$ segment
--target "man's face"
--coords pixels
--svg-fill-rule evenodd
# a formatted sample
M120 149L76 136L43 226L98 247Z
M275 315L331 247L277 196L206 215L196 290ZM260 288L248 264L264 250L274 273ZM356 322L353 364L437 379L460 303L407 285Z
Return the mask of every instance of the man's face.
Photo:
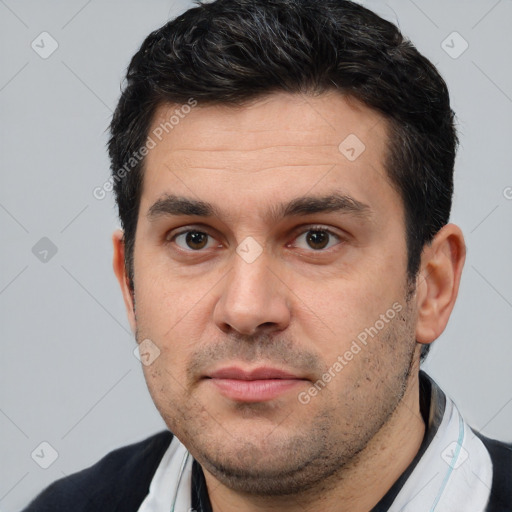
M149 339L161 352L144 370L150 393L165 422L208 472L232 487L256 493L277 494L307 487L333 473L362 450L393 414L410 382L409 373L414 351L415 301L407 302L407 258L403 205L383 168L387 144L386 125L381 115L334 92L315 97L274 94L247 107L196 106L147 155L134 252L134 272L137 342ZM159 108L149 134L174 113L176 105Z

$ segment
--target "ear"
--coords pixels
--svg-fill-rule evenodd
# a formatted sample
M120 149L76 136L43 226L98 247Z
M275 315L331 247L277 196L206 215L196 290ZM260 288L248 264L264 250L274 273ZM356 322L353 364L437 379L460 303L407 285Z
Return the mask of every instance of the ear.
M112 234L113 248L113 269L122 291L128 318L132 331L135 335L136 329L136 322L134 308L134 299L129 285L129 281L125 266L125 251L124 234L122 230L117 230Z
M461 275L465 260L466 249L463 235L459 227L453 224L447 224L436 235L430 244L425 247L422 254L420 270L418 274L416 285L417 310L416 339L419 343L429 344L439 337L444 330L454 306L457 297Z

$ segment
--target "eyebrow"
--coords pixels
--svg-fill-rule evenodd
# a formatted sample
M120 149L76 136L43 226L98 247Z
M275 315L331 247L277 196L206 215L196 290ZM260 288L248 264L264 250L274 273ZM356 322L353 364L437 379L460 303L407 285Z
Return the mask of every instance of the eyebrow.
M372 210L369 205L363 203L348 195L336 192L325 196L305 196L294 199L289 202L271 206L268 216L268 222L276 222L283 218L298 216L304 216L319 213L327 213L336 212L352 214L364 218L371 218ZM174 216L222 217L222 213L217 207L210 203L186 197L166 194L155 202L149 209L147 215L149 221L154 221L161 217Z

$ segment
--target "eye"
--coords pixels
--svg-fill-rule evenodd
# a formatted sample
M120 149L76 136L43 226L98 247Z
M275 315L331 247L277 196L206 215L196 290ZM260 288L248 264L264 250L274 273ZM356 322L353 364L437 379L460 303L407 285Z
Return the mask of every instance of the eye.
M302 249L311 249L318 251L328 249L341 241L340 237L328 229L315 227L307 230L295 238L293 245L297 246Z
M188 231L184 231L175 235L172 239L181 249L188 250L198 251L202 249L209 248L213 247L217 245L215 239L206 233L201 231L195 230L190 230Z

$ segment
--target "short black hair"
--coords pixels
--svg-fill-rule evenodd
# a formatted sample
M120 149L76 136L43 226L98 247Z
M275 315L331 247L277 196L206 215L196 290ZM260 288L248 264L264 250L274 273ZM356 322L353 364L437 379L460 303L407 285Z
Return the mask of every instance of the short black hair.
M275 92L283 92L315 95L332 90L356 99L383 115L387 121L389 140L384 164L390 181L399 193L404 205L409 279L413 280L418 271L423 248L449 220L453 190L453 168L458 141L447 86L435 67L404 37L396 26L355 2L344 0L217 0L210 3L201 2L149 35L129 64L125 85L111 123L111 137L108 144L114 190L124 234L126 267L130 285L133 291L133 253L143 178L144 158L140 157L140 149L145 146L156 108L165 103L188 104L192 98L201 105L213 104L240 105ZM423 355L429 350L425 345Z

